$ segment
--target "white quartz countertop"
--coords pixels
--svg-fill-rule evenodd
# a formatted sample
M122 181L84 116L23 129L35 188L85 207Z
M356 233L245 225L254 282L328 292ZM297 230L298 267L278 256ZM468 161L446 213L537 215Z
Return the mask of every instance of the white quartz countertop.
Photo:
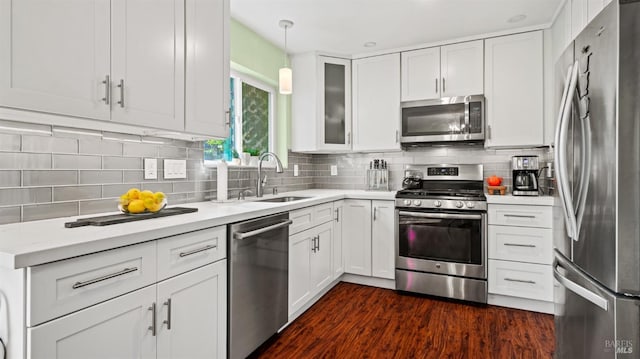
M555 202L555 197L549 196L513 196L512 194L502 195L493 195L485 194L487 199L487 204L503 204L526 205L538 205L553 206Z
M183 233L288 211L342 199L394 200L396 191L381 192L350 190L306 190L285 193L275 196L265 196L261 199L284 196L305 196L311 198L283 203L255 202L256 198L249 198L244 201L233 201L224 203L202 202L182 204L176 206L198 208L198 212L105 226L90 226L74 228L65 228L64 223L83 218L100 216L102 214L51 219L39 221L0 225L0 266L8 268L20 268L37 265L100 251L175 235Z

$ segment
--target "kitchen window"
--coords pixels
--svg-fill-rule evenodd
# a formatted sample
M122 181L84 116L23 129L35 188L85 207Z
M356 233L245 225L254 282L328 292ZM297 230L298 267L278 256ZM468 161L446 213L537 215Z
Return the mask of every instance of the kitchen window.
M213 139L205 141L204 148L204 161L210 163L222 160L230 161L238 155L248 151L251 155L256 156L268 151L273 151L274 145L274 116L275 112L274 105L275 88L247 76L232 72L230 80L230 115L231 119L229 137L225 139Z

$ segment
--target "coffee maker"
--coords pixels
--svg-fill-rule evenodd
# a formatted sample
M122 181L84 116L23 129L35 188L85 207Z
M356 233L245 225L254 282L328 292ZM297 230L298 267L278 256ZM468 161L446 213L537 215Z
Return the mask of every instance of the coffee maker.
M512 194L515 196L539 196L539 191L538 177L539 167L538 156L512 156L513 188Z

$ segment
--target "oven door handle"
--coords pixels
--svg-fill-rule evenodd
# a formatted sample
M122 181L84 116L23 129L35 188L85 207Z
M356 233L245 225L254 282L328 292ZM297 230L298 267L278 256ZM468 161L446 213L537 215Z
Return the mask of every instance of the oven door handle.
M399 211L399 216L409 216L422 218L443 219L465 219L478 220L482 219L482 215L478 214L463 214L441 213L429 213L417 212Z

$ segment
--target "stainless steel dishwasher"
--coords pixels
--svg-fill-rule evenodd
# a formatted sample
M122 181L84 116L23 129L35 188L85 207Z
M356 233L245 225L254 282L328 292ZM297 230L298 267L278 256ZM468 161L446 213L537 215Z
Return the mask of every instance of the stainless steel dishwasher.
M229 357L233 359L246 357L279 330L288 321L288 242L289 226L291 222L288 212L230 225L229 270Z

